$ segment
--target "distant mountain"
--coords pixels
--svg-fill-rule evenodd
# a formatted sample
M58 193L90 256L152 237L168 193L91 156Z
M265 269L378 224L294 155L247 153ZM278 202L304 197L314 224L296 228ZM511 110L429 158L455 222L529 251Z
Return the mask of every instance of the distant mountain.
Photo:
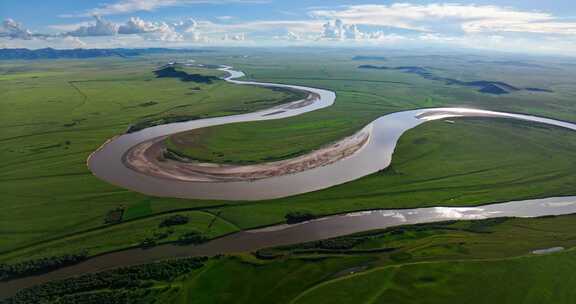
M528 63L520 61L506 60L502 61L490 61L476 60L472 60L474 61L469 61L469 63L478 64L493 64L503 66L525 67L536 68L542 68L546 69L551 67L549 67L545 66L536 64Z
M455 79L438 76L424 67L412 66L407 66L393 67L369 65L361 65L357 68L364 69L389 70L394 70L401 71L405 73L416 74L426 79L431 80L444 82L447 85L457 85L477 88L479 92L488 94L499 95L507 94L518 91L524 90L524 91L549 93L553 92L552 90L537 88L519 88L503 82L497 81L488 81L484 80L476 81L462 81Z
M183 49L151 48L135 49L118 48L114 49L63 49L63 50L48 48L33 50L22 48L5 48L0 50L0 60L8 60L25 59L29 60L34 59L83 58L108 57L116 56L119 57L130 57L150 54L171 53L189 53L208 52L205 50Z
M352 60L359 61L387 61L387 58L382 56L356 56L352 58Z

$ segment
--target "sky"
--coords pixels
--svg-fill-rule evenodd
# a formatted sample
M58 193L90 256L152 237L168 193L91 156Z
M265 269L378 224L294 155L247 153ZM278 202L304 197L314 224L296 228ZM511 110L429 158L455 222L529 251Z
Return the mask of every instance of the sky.
M273 0L108 0L88 1L69 0L33 1L0 0L0 48L13 48L17 47L36 48L50 47L61 48L162 47L237 46L359 46L409 48L464 48L526 53L543 53L567 55L576 55L576 0L487 0L448 2L415 0L411 1Z

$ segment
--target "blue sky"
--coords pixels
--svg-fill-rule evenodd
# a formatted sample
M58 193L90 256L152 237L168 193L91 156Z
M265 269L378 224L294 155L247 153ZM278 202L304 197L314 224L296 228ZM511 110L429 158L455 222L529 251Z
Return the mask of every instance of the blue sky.
M41 1L16 1L0 0L0 18L4 21L0 30L0 47L109 47L146 46L185 47L211 45L323 45L417 47L427 46L490 49L510 51L567 54L576 54L576 5L573 1L511 0L485 0L452 2L430 1L370 1L314 0L310 1L248 0L103 0L93 1L63 0Z

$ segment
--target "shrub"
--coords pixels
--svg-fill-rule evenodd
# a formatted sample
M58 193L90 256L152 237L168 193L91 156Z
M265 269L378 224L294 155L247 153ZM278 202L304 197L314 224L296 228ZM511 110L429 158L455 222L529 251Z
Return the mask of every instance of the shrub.
M105 221L106 224L112 224L119 223L122 221L124 212L125 211L124 207L119 207L111 210L106 214Z
M187 233L180 236L178 240L178 243L183 245L194 244L200 244L205 242L209 239L201 233L197 231L193 231Z
M405 262L410 260L413 258L412 254L411 254L407 252L398 252L390 255L390 257L393 261L400 262Z
M149 237L146 238L140 242L140 247L144 248L148 248L153 247L157 245L156 239Z
M189 222L189 218L187 216L179 215L174 215L164 219L160 224L159 226L162 227L167 227L177 225L181 225L186 224Z
M316 218L317 217L313 214L309 212L303 211L292 211L285 215L286 222L289 224L292 224L311 220Z

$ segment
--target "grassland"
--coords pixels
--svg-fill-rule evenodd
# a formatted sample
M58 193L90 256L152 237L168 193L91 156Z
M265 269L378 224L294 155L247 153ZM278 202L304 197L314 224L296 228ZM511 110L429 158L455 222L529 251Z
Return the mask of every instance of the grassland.
M257 272L277 275L275 280L262 280L252 283L221 284L217 290L211 290L210 294L239 295L235 300L220 299L219 303L266 303L271 301L277 303L514 303L570 303L575 295L571 287L574 283L570 270L574 261L574 250L543 256L529 255L530 250L555 246L574 247L574 240L569 240L574 234L574 215L556 218L495 220L480 222L462 222L444 225L429 225L356 235L357 244L348 249L313 253L314 248L288 248L290 253L271 262L261 262L261 264L239 263L235 265L228 260L222 261L219 266L231 269L243 268L242 273ZM224 276L226 272L210 269L203 273L203 278L184 279L189 288L182 288L191 294L204 295L201 283L218 281L207 279L212 275L218 275L219 281L230 282L236 282L235 277ZM324 267L324 276L320 283L314 271L308 276L309 265L315 263ZM383 248L393 248L389 253L366 253L358 250L376 250ZM288 262L298 261L299 265L278 269ZM251 291L249 300L243 301L242 295ZM261 286L273 281L273 287ZM332 262L339 267L328 267ZM270 294L277 295L275 302ZM350 258L357 260L351 264ZM273 291L268 293L257 290ZM256 277L267 277L261 274Z
M153 240L157 244L175 242L186 233L197 232L208 238L213 238L238 231L238 228L211 214L199 211L174 213L189 218L189 224L164 227L160 225L167 215L159 215L135 221L130 221L79 234L75 234L44 243L40 246L35 246L3 255L0 261L13 263L22 260L27 260L46 256L48 251L53 256L63 255L72 252L79 252L86 249L91 256L126 248L142 246L144 240Z
M559 64L552 63L530 66L491 64L478 64L474 57L461 56L391 56L384 62L388 66L409 66L424 67L439 77L449 77L464 81L502 81L518 87L536 87L550 90L554 93L516 92L500 96L482 93L472 88L450 85L437 81L422 78L415 74L407 74L401 71L358 69L360 65L368 63L383 64L379 61L355 61L344 51L343 54L326 54L322 59L315 55L312 60L305 54L292 54L284 56L274 54L260 59L257 65L238 59L229 63L242 69L252 79L304 85L329 89L337 92L337 101L335 105L327 109L277 121L265 121L219 126L196 130L177 136L194 138L194 147L179 146L169 139L168 144L172 150L192 158L219 163L255 163L286 158L305 153L351 134L379 116L393 112L423 107L460 106L533 114L573 121L576 116L573 100L576 93L567 79L574 76L574 71L561 68Z
M151 198L106 184L91 175L85 164L87 156L109 138L122 133L133 123L176 116L200 117L235 114L268 107L290 97L290 92L269 90L255 87L231 85L222 81L209 84L190 83L168 78L156 79L153 72L159 65L155 60L96 59L84 61L43 61L2 63L1 100L1 157L0 190L2 197L0 228L0 250L5 253L19 247L72 235L77 232L105 226L104 219L109 210L119 207L126 208L126 219L154 214L157 210L156 202L169 202L171 199ZM214 75L212 70L192 70L187 67L187 73L198 72ZM216 202L195 202L194 206L211 206ZM146 230L144 221L140 228ZM135 241L127 239L126 245Z
M416 264L388 267L326 284L305 294L294 303L353 303L506 303L571 303L576 295L571 287L575 283L569 269L574 266L575 256L574 250L569 252L542 257L524 257L502 260L463 262L444 262Z
M204 267L192 271L170 281L156 281L139 285L147 291L139 293L138 301L146 303L378 303L531 303L571 303L574 296L572 269L574 262L576 239L576 215L531 219L495 219L480 221L460 221L401 227L362 233L330 240L264 250L254 255L250 254L211 258ZM533 250L557 246L566 248L564 252L542 255L532 254ZM104 289L87 291L91 293L108 292Z
M576 178L572 172L576 167L573 156L576 151L576 134L572 131L514 121L466 118L455 119L453 124L442 121L430 122L407 132L400 140L390 167L383 171L352 182L317 192L265 202L232 206L222 209L221 216L243 228L282 221L286 213L296 210L317 214L333 214L356 210L380 208L403 208L433 206L470 206L503 201L573 194Z
M0 261L14 261L35 256L50 255L87 246L93 254L133 246L140 238L154 234L162 214L189 212L193 220L188 228L207 231L206 221L218 217L208 234L213 237L236 230L282 222L287 212L302 210L320 215L372 208L397 208L438 205L473 205L506 200L575 194L574 159L576 135L560 129L494 120L458 119L454 125L436 121L415 129L402 138L390 169L354 182L322 191L279 200L248 203L173 199L149 197L110 185L92 176L85 165L85 158L107 139L126 130L130 125L143 120L156 121L176 116L205 117L250 111L269 106L287 98L289 93L224 83L202 84L182 82L176 79L154 79L153 70L172 58L155 57L128 59L63 60L1 63L0 86L1 127L0 171ZM217 136L206 137L208 149L222 150L229 159L246 160L251 150L259 162L267 148L275 148L270 155L280 156L308 149L351 132L373 118L389 112L423 106L468 105L501 110L532 113L574 121L572 71L557 64L553 70L539 70L541 74L507 70L495 75L493 65L474 69L472 63L462 70L462 78L476 79L489 74L508 81L513 75L517 86L552 88L556 93L499 96L484 96L472 89L444 87L412 75L382 71L359 71L348 53L320 54L313 63L307 54L281 55L262 52L244 58L222 53L198 55L197 60L208 63L228 63L248 72L249 78L330 88L336 90L338 98L334 107L293 118L261 125L238 124L238 139L251 132L254 138L234 148L238 156L230 148L238 140L233 137L226 147ZM124 223L108 225L104 222L107 212L118 207L125 208ZM394 65L409 61L425 64L422 58L399 57ZM441 73L447 73L466 59L456 58ZM213 75L214 71L190 69L186 72ZM284 144L273 147L276 139L282 137ZM257 138L266 140L251 146Z

